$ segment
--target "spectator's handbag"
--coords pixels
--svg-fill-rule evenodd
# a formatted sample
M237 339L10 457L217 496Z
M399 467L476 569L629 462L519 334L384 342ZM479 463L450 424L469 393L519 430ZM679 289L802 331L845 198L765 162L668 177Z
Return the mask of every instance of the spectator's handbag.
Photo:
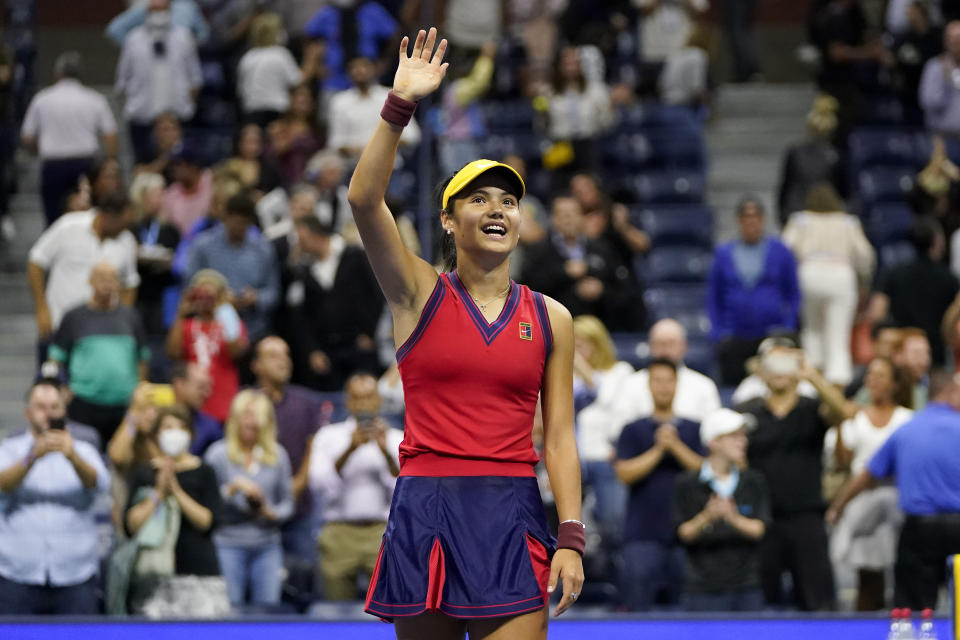
M119 544L111 555L108 568L106 602L106 613L112 615L124 615L128 613L127 603L131 580L173 576L175 569L175 548L179 533L181 516L179 505L172 497L158 504L152 516L133 537ZM134 505L150 496L152 489L143 486L135 495Z

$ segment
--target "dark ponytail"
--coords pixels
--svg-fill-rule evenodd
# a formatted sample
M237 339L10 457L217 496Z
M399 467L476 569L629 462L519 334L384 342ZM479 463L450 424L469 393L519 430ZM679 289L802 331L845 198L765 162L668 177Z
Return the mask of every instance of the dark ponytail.
M437 243L438 247L437 254L439 258L438 262L444 272L451 272L456 269L457 263L457 251L454 237L442 227L442 216L438 218L438 228L439 238ZM448 202L449 210L443 210L443 193L455 174L452 174L438 184L434 192L434 198L441 213L453 214L453 198Z

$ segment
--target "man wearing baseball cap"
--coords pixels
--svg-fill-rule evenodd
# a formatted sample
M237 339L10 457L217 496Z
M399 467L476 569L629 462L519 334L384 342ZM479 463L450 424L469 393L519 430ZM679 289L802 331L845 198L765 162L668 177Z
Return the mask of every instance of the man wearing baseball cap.
M692 611L755 611L763 608L763 596L760 586L760 543L771 518L770 501L765 482L760 472L743 468L746 463L747 439L744 416L730 409L720 409L706 416L700 426L700 436L709 453L700 470L687 472L679 478L675 487L673 510L678 537L685 549L686 563L686 584L685 609Z

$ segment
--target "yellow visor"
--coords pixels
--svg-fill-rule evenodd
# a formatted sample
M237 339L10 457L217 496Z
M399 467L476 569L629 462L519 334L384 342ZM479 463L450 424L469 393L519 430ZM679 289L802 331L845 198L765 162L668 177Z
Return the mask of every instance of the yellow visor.
M444 190L442 200L442 207L446 210L450 199L485 172L498 168L503 168L508 178L515 183L518 198L522 198L525 193L525 185L517 171L507 164L487 159L480 159L469 163L457 172Z

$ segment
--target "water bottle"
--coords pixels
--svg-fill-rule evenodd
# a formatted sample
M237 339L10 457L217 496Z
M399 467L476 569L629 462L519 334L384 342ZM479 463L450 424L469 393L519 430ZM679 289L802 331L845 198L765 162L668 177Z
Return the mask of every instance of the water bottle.
M912 612L910 608L905 608L901 610L901 615L900 634L898 640L916 640L916 635L912 619Z
M918 640L937 640L937 636L933 621L933 612L931 608L927 608L922 611L922 620L918 637Z
M216 308L215 315L216 320L221 326L224 333L224 337L229 341L233 341L240 337L241 333L241 320L235 308L230 303L223 303Z
M894 608L891 612L889 631L888 633L887 640L899 640L900 628L900 620L901 610L898 608Z

